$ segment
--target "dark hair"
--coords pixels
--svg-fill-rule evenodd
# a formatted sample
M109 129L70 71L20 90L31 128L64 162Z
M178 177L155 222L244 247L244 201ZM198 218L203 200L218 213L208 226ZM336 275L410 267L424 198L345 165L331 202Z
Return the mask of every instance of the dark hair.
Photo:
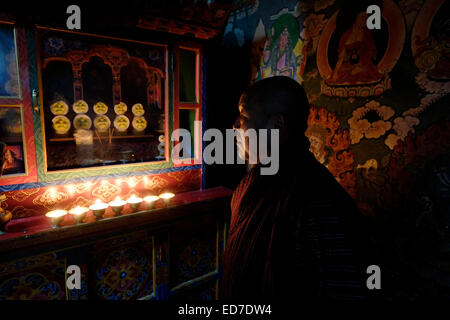
M252 104L254 103L263 108L268 116L275 113L281 113L285 115L290 136L303 135L307 127L307 121L309 113L309 103L304 89L299 83L291 78L284 76L276 76L260 80L248 88L244 92L247 96L248 103Z

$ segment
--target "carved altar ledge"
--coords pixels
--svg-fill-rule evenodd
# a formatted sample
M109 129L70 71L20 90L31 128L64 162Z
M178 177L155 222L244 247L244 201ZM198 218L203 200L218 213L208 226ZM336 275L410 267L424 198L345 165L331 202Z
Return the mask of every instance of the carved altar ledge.
M92 221L76 225L71 215L67 215L61 227L52 229L51 223L47 217L39 216L13 220L6 228L10 231L0 235L0 254L15 253L19 250L32 250L37 248L65 246L74 245L97 240L103 236L116 234L142 228L155 229L170 225L175 221L204 214L216 210L218 215L224 212L217 207L229 208L232 191L224 187L218 187L209 189L177 194L167 208L161 202L153 209L140 211L133 213L127 205L121 216L113 217L111 211L107 211L103 219L96 221L91 211L85 220ZM28 254L24 252L24 256Z

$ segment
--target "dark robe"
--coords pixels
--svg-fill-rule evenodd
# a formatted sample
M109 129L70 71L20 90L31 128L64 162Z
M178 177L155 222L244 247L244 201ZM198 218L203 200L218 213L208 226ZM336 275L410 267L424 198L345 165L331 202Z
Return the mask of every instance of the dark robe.
M361 220L362 218L353 200L335 179L325 166L320 164L306 148L296 155L285 153L280 155L280 168L276 175L260 175L260 165L256 166L246 174L233 194L231 205L231 218L223 264L222 298L227 299L255 298L276 299L318 298L323 299L362 299L367 291L365 282L368 276L365 272L367 267L366 255L370 255L369 244Z

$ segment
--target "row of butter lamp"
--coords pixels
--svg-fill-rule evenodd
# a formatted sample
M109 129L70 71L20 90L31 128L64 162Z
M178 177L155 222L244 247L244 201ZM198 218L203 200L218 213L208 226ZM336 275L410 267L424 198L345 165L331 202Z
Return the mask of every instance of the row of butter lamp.
M120 213L127 202L135 213L138 209L142 202L147 202L147 209L152 209L157 200L162 199L167 206L174 195L173 193L164 193L157 196L151 195L144 198L137 197L133 194L126 202L118 197L114 200L108 203L104 203L99 199L88 208L78 206L68 211L66 210L54 210L45 214L51 221L54 227L58 227L62 222L67 213L71 214L78 223L82 223L88 211L92 210L93 214L100 220L103 216L107 207L110 206L117 216L121 214Z

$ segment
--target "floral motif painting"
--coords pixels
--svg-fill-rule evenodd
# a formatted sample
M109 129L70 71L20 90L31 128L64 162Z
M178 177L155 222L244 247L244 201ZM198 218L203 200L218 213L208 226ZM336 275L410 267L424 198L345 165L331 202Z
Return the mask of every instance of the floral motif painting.
M370 139L376 139L384 135L388 130L392 128L392 123L388 120L394 115L395 111L389 106L380 106L379 102L372 100L363 106L355 109L352 114L352 116L348 121L350 128L350 134L352 143L358 143L364 137Z

